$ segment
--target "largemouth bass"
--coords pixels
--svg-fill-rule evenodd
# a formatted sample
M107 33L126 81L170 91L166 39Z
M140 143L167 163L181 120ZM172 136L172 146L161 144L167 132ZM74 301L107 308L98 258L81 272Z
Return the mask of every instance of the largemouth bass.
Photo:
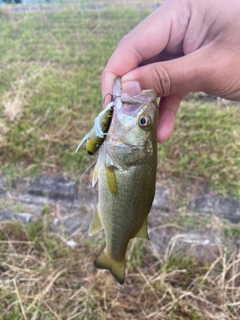
M93 175L93 185L98 181L99 195L99 199L97 207L97 211L89 227L89 235L93 235L104 228L106 243L106 247L94 262L95 267L103 269L109 269L112 274L120 284L124 284L125 270L125 255L128 243L133 237L138 237L149 239L147 228L147 218L151 207L155 192L156 173L157 161L157 134L158 108L156 102L156 96L154 90L144 90L138 95L134 96L130 96L122 92L120 77L115 82L113 95L116 97L114 101L114 110L111 124L106 138L100 149L96 166Z

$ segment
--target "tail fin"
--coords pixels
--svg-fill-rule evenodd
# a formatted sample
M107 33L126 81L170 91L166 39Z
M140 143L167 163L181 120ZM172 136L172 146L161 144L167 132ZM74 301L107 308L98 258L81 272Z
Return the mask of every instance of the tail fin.
M106 249L104 249L95 261L94 264L96 268L103 269L108 269L114 277L121 285L124 283L125 271L125 260L121 261L117 261L112 258L108 253Z

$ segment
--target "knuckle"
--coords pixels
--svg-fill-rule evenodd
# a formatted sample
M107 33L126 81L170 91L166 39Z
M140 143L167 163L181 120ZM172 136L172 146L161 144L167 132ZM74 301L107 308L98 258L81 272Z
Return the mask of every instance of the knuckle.
M169 73L167 69L167 68L162 65L154 69L152 75L153 80L156 85L156 87L160 96L167 96L171 94L172 92L172 81Z
M120 48L124 47L126 42L127 42L128 38L129 38L129 34L126 34L126 35L122 37L122 38L117 45L117 49Z
M128 40L130 36L130 32L128 33L122 37L123 38L119 41L118 46L120 46L124 45L127 40Z
M134 44L132 40L132 33L130 32L124 36L120 41L118 44L117 49L119 49L123 51L124 52L128 52L126 59L129 59L129 57L132 57L134 61L135 61L139 64L144 60L142 55L137 46L135 45Z

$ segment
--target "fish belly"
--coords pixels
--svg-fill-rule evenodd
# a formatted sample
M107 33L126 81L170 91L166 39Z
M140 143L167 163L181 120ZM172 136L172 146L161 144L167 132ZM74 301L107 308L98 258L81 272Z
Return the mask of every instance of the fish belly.
M136 236L146 222L147 217L151 207L155 191L155 183L156 169L150 161L148 165L140 165L123 170L124 169L114 169L114 173L116 178L117 188L117 194L113 194L109 189L109 184L107 180L106 167L104 166L100 169L99 180L99 199L98 208L105 234L106 242L106 249L111 258L117 261L123 261L125 258L125 254L128 243L130 239Z

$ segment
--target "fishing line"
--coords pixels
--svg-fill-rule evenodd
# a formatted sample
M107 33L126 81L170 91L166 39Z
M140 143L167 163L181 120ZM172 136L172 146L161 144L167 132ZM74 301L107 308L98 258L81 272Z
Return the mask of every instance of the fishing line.
M77 198L77 194L79 190L78 189L79 185L81 186L83 178L83 175L96 163L97 159L95 159L85 170L81 175L79 179L77 179L77 180L74 187L74 194L73 203L71 207L71 213L73 212L74 208Z

